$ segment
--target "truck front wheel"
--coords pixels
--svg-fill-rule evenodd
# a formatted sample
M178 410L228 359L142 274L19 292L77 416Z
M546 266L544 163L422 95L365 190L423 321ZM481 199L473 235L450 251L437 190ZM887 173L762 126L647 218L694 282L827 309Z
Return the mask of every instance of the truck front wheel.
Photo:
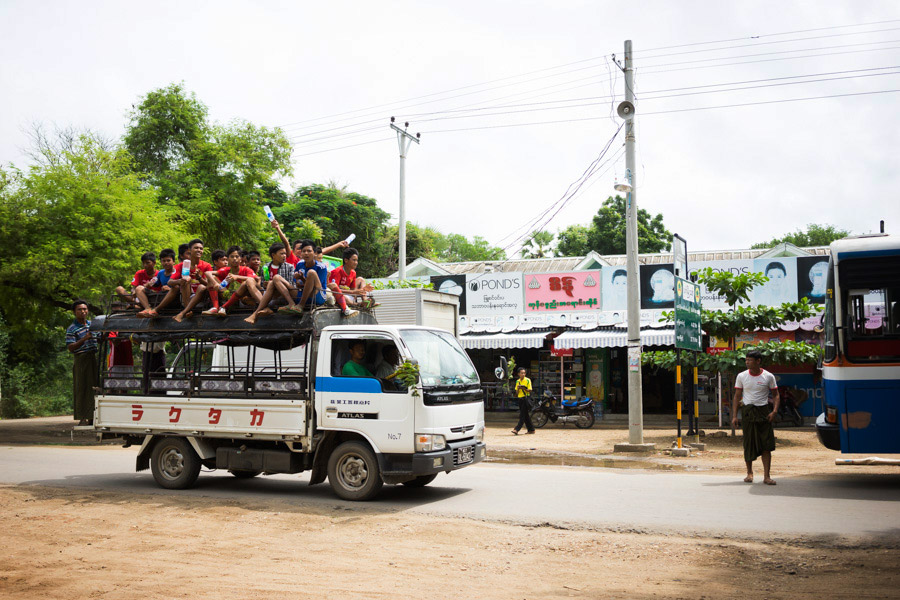
M329 457L328 466L328 478L332 488L339 497L346 500L363 501L373 498L379 491L383 484L377 460L373 452L366 444L355 441L348 441L337 447Z
M167 437L158 441L153 450L151 458L151 470L156 481L162 487L168 489L186 489L193 485L199 474L201 466L201 461L195 450L186 439L178 437Z

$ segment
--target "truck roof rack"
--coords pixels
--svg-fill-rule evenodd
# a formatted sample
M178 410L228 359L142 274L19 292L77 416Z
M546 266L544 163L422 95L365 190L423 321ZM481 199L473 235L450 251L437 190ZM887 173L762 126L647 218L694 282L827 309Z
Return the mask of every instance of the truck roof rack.
M312 338L318 338L325 327L335 325L372 325L377 323L371 312L361 311L352 317L344 317L339 308L321 307L301 315L279 312L269 316L259 318L256 324L244 322L245 314L231 315L224 317L199 315L186 319L180 323L169 317L163 316L153 319L139 317L134 313L117 313L96 316L91 322L91 331L100 334L115 332L120 336L126 335L137 342L159 342L189 339L220 343L226 345L252 345L275 350L282 350L305 344Z

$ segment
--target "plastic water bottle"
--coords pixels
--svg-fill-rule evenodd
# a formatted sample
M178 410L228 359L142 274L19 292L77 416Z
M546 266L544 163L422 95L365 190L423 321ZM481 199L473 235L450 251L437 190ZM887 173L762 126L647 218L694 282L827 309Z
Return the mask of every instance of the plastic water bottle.
M270 222L274 222L275 221L275 217L269 206L270 205L264 205L264 210L266 215Z
M349 244L352 243L356 236L354 233L351 233L345 241Z
M227 288L230 282L229 281L228 277L226 277L220 284L220 286L223 290Z
M181 278L185 279L189 278L190 274L191 266L191 259L187 259L182 262Z
M155 276L148 281L147 284L148 287L152 287L155 286L158 280L158 276L155 275Z

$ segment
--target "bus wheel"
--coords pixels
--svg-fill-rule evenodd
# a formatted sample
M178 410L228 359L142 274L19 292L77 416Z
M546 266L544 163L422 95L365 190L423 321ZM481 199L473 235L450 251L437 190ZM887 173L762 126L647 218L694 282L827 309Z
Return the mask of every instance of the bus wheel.
M199 474L201 466L201 461L195 450L186 439L178 437L166 437L157 442L151 456L151 470L155 480L162 487L168 489L185 489L191 487L195 482Z
M419 476L409 481L403 482L402 485L412 488L419 488L424 487L431 483L437 476L437 474L431 474L429 475Z
M377 460L373 452L366 444L355 441L350 441L342 444L333 451L329 458L328 465L328 478L332 488L339 497L346 500L364 501L373 498L380 490L383 484Z

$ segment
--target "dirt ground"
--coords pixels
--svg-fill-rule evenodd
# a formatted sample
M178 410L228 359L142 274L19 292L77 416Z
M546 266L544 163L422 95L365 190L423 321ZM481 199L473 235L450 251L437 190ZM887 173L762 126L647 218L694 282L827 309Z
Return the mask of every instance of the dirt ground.
M336 501L329 507L254 498L230 500L162 494L142 495L29 486L0 486L0 598L51 598L158 599L167 598L292 598L342 599L447 597L452 598L795 598L800 596L874 598L900 597L899 545L853 546L801 539L772 543L734 539L608 532L416 515L372 503L353 504ZM598 427L586 431L550 426L533 435L513 436L504 420L489 424L486 442L498 457L545 456L564 461L610 454L614 443L627 439L627 430ZM779 431L775 475L830 473L834 468L834 454L818 447L813 431ZM642 466L676 463L705 471L741 474L740 438L709 438L709 450L691 458L674 459L661 452L639 456ZM0 443L92 443L88 435L71 433L70 420L56 418L0 423ZM662 446L671 445L671 430L647 430L646 440Z

